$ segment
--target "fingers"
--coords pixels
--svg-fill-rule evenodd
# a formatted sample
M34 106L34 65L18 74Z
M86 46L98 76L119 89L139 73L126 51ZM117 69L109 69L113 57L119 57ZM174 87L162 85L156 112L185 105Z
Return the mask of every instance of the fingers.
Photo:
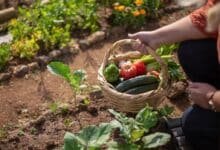
M138 33L133 33L135 34L128 34L128 37L132 39L138 39Z

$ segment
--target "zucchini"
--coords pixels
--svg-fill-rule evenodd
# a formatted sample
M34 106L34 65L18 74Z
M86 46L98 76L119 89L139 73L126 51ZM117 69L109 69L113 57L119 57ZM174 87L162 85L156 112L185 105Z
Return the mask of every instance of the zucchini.
M153 84L144 85L130 89L124 93L131 94L138 94L153 90L157 88L159 84L160 83L151 83Z
M120 92L123 92L133 88L136 87L140 86L154 83L158 83L159 81L160 80L156 77L152 75L146 76L148 75L140 75L142 76L137 76L133 78L126 80L122 82L116 86L116 90Z

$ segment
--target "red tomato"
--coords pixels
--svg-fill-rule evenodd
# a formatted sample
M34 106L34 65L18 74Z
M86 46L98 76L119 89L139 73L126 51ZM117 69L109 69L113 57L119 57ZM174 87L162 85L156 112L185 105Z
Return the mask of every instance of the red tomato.
M132 64L136 67L137 71L137 75L142 75L146 73L146 67L143 61L137 61Z
M137 74L137 70L135 66L133 64L129 63L126 63L122 65L120 71L120 76L126 80L136 76Z

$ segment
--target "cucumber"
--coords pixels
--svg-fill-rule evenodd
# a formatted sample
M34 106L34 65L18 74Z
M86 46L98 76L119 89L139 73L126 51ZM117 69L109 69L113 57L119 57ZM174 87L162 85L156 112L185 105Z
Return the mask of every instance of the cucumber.
M133 88L136 87L140 86L154 83L158 83L159 81L160 80L156 77L152 75L146 76L148 75L142 75L140 76L139 76L126 80L122 82L116 86L116 90L120 92L123 92Z
M152 84L144 85L130 89L124 93L131 94L138 94L153 90L157 88L159 84L160 83L154 83Z

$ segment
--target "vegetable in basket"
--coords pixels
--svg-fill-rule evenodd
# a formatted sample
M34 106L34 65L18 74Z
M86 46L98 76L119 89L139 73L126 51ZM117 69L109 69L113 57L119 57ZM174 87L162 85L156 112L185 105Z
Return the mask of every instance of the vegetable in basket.
M126 80L117 85L116 88L117 91L122 92L133 94L137 94L145 92L150 90L154 87L156 88L159 82L159 79L157 77L150 75L146 76L148 75L140 75L142 76L137 76L128 80ZM155 86L151 86L152 88L147 88L147 86L153 85L151 84L155 84ZM139 88L137 87L142 87L140 86L146 86L143 88ZM141 89L139 90L135 90L135 87L136 88ZM134 92L126 92L130 90ZM134 89L134 90L132 90L130 89ZM137 93L135 91L139 92ZM144 92L141 92L142 91Z
M121 77L126 80L136 76L137 74L137 68L129 61L125 62L122 62L120 65L120 77Z
M146 73L147 69L144 62L142 61L137 61L132 64L136 67L137 73L137 75L142 75Z
M105 68L103 73L106 80L111 83L117 82L119 79L119 70L117 66L114 64L112 63L110 64Z

